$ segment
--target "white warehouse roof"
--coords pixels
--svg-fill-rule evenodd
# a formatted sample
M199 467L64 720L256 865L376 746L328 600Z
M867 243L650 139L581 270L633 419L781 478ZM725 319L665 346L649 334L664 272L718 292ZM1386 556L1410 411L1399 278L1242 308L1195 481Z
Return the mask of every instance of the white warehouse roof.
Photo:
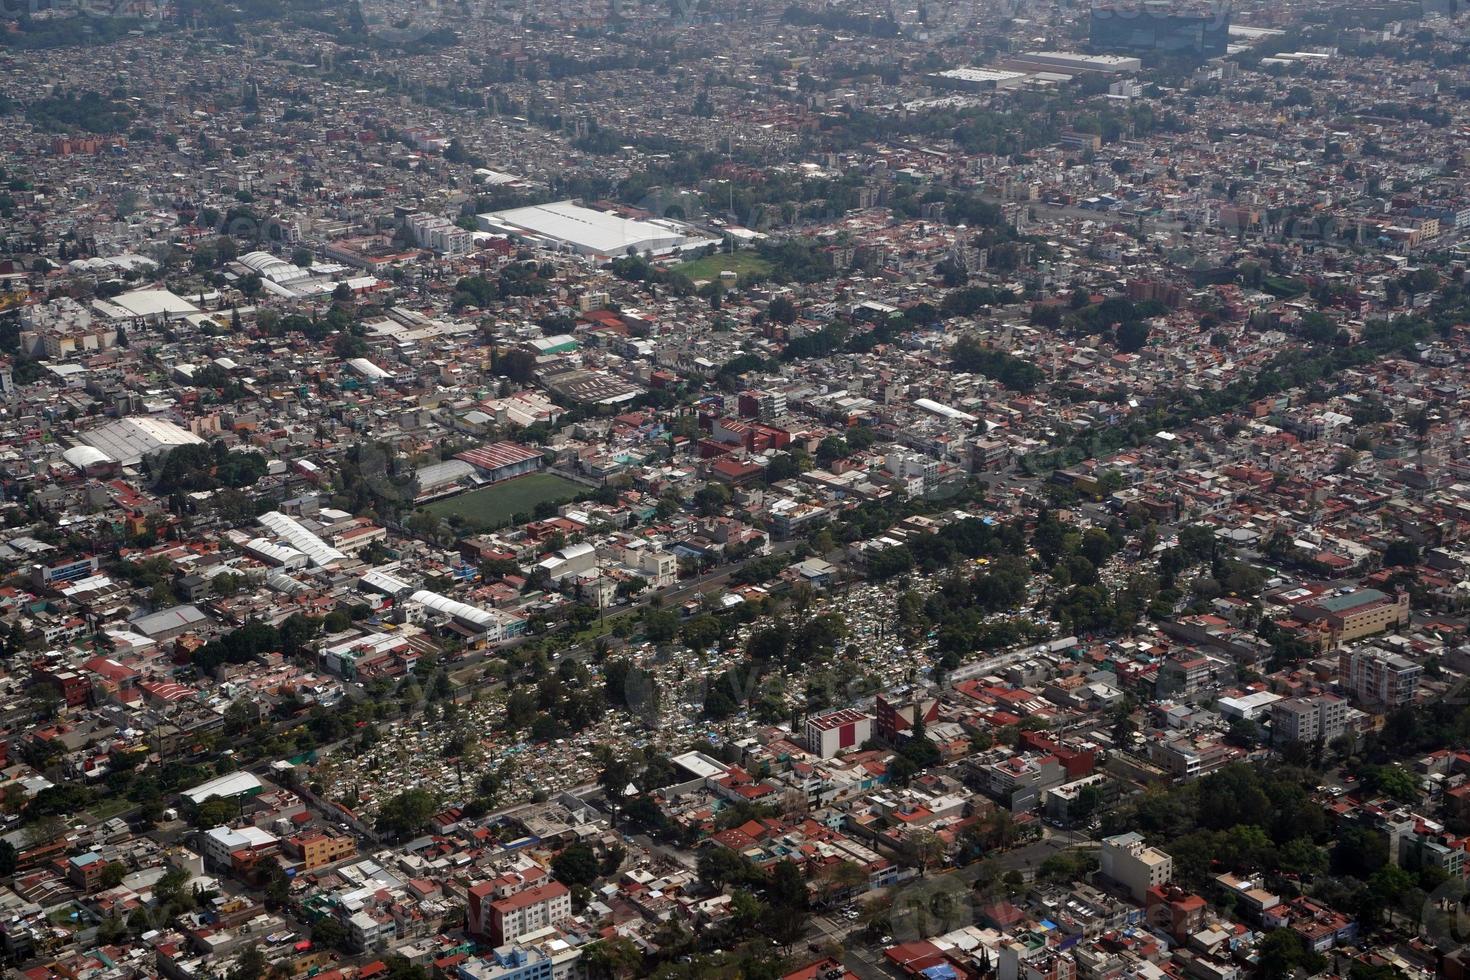
M275 543L264 537L257 537L246 542L244 546L245 550L265 560L278 565L288 565L299 559L306 557L304 553L293 548Z
M676 248L701 247L719 242L676 222L661 220L637 220L581 206L568 200L479 215L476 220L482 231L511 234L569 249L583 255L622 256L630 249L639 252L667 253Z
M113 461L111 457L95 447L84 445L69 448L63 452L62 456L67 463L80 470L84 470L88 467Z
M389 373L363 356L350 359L347 363L358 374L370 380L382 380L392 377Z
M212 798L230 798L262 789L263 785L255 776L247 772L240 771L227 775L218 777L185 791L181 794L196 806Z
M359 584L391 596L398 596L411 589L409 583L378 569L371 569L360 577Z
M914 401L914 405L926 411L955 420L973 422L977 420L975 416L927 398L919 398Z
M331 547L293 518L281 513L273 511L263 515L258 519L258 523L299 551L305 553L313 565L324 566L345 560L345 554Z
M496 625L499 621L495 615L483 609L425 590L417 590L410 596L411 600L437 612L450 616L483 629L487 629Z
M127 417L81 433L80 438L83 443L126 465L134 465L146 456L185 445L202 444L204 440L190 431L166 420L142 417Z

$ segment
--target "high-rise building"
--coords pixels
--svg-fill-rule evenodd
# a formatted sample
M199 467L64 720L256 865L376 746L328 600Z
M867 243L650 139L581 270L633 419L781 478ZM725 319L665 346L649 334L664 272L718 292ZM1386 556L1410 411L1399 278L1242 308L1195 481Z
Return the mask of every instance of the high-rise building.
M1089 45L1094 52L1142 54L1158 53L1217 57L1226 55L1230 22L1229 3L1188 3L1165 0L1117 3L1107 0L1091 7Z

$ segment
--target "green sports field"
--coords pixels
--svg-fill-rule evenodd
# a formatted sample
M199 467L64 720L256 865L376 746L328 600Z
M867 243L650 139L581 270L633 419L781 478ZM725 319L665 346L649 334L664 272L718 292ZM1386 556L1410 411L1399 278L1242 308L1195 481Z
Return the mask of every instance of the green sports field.
M676 271L696 281L717 279L722 271L732 271L740 275L763 275L771 271L770 264L753 251L739 251L729 254L722 253L690 261L686 261L671 267L672 271Z
M469 522L489 528L506 525L515 514L530 515L537 504L547 501L561 503L574 497L583 489L579 484L556 475L547 473L533 473L477 490L472 491L431 503L424 508L427 512L444 520L456 513Z

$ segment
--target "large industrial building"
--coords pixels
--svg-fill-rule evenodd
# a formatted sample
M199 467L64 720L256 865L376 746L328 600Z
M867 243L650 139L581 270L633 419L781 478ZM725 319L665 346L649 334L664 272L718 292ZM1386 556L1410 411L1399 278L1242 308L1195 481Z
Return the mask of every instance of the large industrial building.
M1072 52L1050 51L1028 51L1003 56L996 61L996 67L1018 71L1054 73L1073 76L1094 74L1111 75L1134 73L1142 71L1142 62L1140 58L1115 55L1091 55Z
M285 552L293 550L305 556L312 567L324 567L344 561L347 557L344 553L330 546L317 535L295 519L279 512L271 511L259 517L257 523L286 544L286 549L277 554L282 557L287 557Z
M1168 0L1148 0L1142 3L1098 3L1091 8L1089 46L1096 53L1150 54L1155 53L1209 57L1224 56L1227 52L1230 28L1230 9L1228 4L1184 4Z
M96 465L110 460L125 466L135 465L146 456L166 452L179 446L203 444L204 440L197 435L167 420L145 417L128 417L88 430L80 435L81 442L104 455L105 460L95 455L87 457L89 465Z
M667 219L630 219L614 213L585 207L568 200L478 215L476 219L480 231L507 235L544 247L601 259L611 259L633 253L660 256L682 249L691 250L719 243L719 239L704 234L686 223Z
M493 483L534 472L542 467L542 457L540 452L512 442L498 442L456 454L454 458L469 464L479 471L485 483Z

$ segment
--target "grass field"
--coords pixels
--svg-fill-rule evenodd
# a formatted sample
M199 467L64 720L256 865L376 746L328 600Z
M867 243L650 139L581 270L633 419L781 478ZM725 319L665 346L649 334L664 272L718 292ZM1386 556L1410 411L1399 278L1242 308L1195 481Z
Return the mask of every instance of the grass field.
M548 501L558 503L571 499L584 489L578 484L557 475L545 473L533 473L504 482L428 504L424 509L432 515L444 519L456 514L476 524L492 529L508 523L514 514L530 515L537 504Z
M680 272L695 281L717 279L722 271L733 271L740 275L752 274L761 275L768 273L771 268L771 264L752 251L739 251L729 254L717 253L716 255L684 262L673 267L674 271Z

